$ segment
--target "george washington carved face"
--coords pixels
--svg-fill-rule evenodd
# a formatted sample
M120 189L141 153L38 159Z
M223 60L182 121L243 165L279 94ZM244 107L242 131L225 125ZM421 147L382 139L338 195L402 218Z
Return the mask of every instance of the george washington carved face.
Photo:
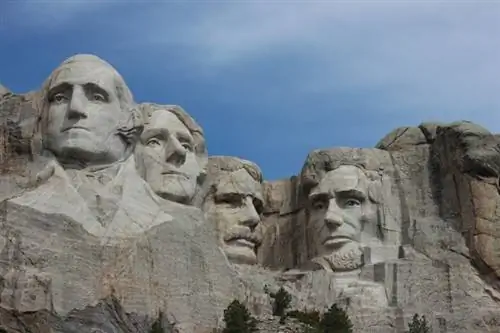
M112 163L124 158L129 150L130 142L123 136L119 129L131 120L132 115L129 111L132 105L132 97L119 74L108 64L95 56L87 55L78 55L69 59L53 72L46 84L44 93L43 130L43 143L45 148L49 150L61 161L80 161L84 164L103 164Z

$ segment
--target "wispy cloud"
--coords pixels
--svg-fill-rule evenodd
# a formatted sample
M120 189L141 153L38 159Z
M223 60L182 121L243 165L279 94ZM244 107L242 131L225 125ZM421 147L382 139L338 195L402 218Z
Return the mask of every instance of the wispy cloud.
M172 98L192 108L210 136L209 145L224 154L218 145L227 144L227 139L216 137L221 131L234 137L242 136L238 144L249 151L266 163L272 163L256 151L266 148L262 153L271 156L277 152L288 152L302 159L310 149L333 144L370 146L393 127L416 124L425 120L449 121L467 119L483 124L493 131L500 132L500 7L499 1L390 1L291 1L137 1L58 0L44 1L26 1L7 2L8 19L4 36L12 41L23 35L44 35L53 39L51 46L68 43L67 49L82 51L80 40L96 40L88 52L95 51L136 79L130 83L142 98ZM231 119L234 128L230 134L207 114L216 109L221 119ZM246 138L245 131L259 133L257 138ZM284 144L283 137L295 134ZM12 38L10 31L18 35Z
M189 49L189 58L200 72L216 74L229 68L252 65L270 58L279 62L281 57L293 55L301 60L291 71L300 73L295 82L287 82L287 88L305 94L326 94L342 91L376 94L373 99L386 104L373 108L378 112L397 114L409 110L420 109L420 117L432 117L436 112L448 117L487 117L491 111L500 108L500 59L500 44L497 39L500 32L500 2L363 1L269 2L245 2L240 3L218 2L205 6L196 4L197 14L194 19L171 18L165 5L152 5L142 13L149 18L134 28L135 38L142 47L159 50L177 45ZM179 34L169 34L172 25ZM478 110L483 110L480 116Z

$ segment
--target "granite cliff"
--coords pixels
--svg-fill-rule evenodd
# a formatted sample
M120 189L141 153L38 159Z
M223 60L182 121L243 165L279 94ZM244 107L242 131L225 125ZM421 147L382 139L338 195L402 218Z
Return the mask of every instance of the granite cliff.
M467 120L453 123L430 123L395 129L372 148L341 147L313 150L305 159L303 168L292 178L267 182L257 164L235 157L209 155L201 126L180 106L136 103L122 76L110 64L93 55L76 55L64 61L36 91L17 95L0 86L0 213L0 326L8 332L94 332L109 333L146 332L162 312L166 332L209 332L221 324L222 312L232 299L241 299L261 322L261 332L295 331L292 321L279 329L270 317L270 299L263 286L275 290L282 286L291 293L293 308L323 310L337 302L348 311L356 332L404 332L414 313L426 315L435 332L500 332L499 284L500 266L499 215L500 137Z

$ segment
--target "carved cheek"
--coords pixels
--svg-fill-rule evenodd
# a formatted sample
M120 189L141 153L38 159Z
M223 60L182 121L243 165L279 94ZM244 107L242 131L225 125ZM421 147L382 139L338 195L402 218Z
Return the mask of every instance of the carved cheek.
M326 210L312 210L310 213L309 218L308 229L309 233L314 240L316 241L321 238L322 231L327 230L324 221Z
M61 131L62 127L66 114L66 106L63 104L53 104L51 105L50 105L47 111L47 124L48 129L57 128Z
M368 223L372 223L376 222L377 218L377 206L369 203L362 206L362 218L363 222Z
M217 216L217 221L219 225L224 227L225 228L229 226L233 216L232 212L232 208L225 204L216 204L214 208Z

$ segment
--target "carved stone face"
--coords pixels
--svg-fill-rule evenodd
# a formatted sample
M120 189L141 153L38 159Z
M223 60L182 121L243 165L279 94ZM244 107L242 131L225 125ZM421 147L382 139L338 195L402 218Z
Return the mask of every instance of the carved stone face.
M43 142L45 147L51 151L61 160L82 160L92 164L100 164L111 163L123 158L126 150L126 144L118 134L117 129L123 122L126 115L122 110L116 89L114 72L104 65L96 62L82 62L73 63L65 66L59 70L51 81L48 93L47 123L44 130Z
M313 246L317 255L325 257L334 270L349 270L357 268L362 264L362 246L364 235L372 237L377 234L377 223L376 206L369 199L369 182L363 171L355 166L342 166L327 173L316 187L309 193L309 217L308 226Z
M156 110L152 114L148 124L145 127L141 137L143 148L141 159L144 166L144 178L158 195L169 200L182 203L188 203L193 197L197 188L197 179L203 169L199 164L194 151L194 140L189 130L178 118L175 114L166 110Z
M260 244L262 240L262 236L256 228L261 221L261 215L263 208L262 185L252 177L245 169L241 169L222 176L215 186L215 191L212 200L207 200L204 206L204 210L208 213L209 219L215 223L218 234L219 241L225 253L229 260L236 263L253 264L257 263L256 249Z

